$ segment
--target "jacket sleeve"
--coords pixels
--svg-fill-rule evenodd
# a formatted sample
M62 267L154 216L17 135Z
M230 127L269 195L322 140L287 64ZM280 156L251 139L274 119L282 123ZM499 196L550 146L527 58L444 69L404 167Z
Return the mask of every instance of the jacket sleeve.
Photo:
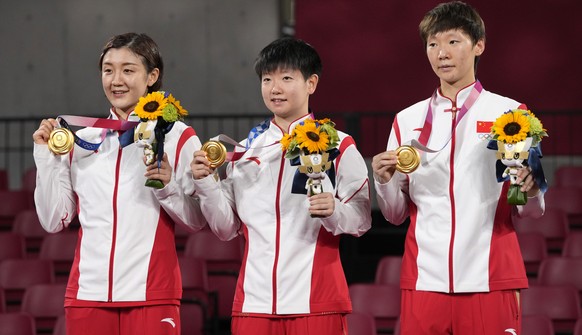
M335 209L333 213L328 217L321 219L323 227L333 235L348 234L355 236L360 236L370 229L371 225L371 220L370 189L368 177L368 170L363 158L357 149L355 143L350 136L344 138L340 144L340 150L341 154L336 159L336 180Z
M374 184L376 192L377 203L385 219L389 222L395 225L399 225L403 223L409 215L408 204L409 200L407 184L408 184L406 175L396 171L390 180L382 185L374 176ZM399 145L394 129L393 127L387 145L387 150L395 150Z
M193 157L193 153L201 148L201 143L198 137L194 135L193 128L189 127L182 133L181 137L185 140L183 145L177 147L174 155L169 155L169 157L174 156L174 162L170 161L170 164L173 168L172 178L169 184L161 189L152 189L156 196L162 207L168 214L176 224L182 225L192 232L198 231L206 226L206 220L201 210L199 200L195 192L194 183L190 167L190 163Z
M69 225L72 220L76 215L77 200L72 187L70 172L70 155L55 156L48 149L48 145L34 144L33 155L37 170L36 183L36 187L34 192L35 206L41 225L47 232L54 233L59 232Z
M234 211L235 205L232 188L232 180L228 177L222 180L219 179L217 175L210 175L202 179L195 180L196 192L200 200L201 209L211 229L218 238L224 241L231 240L239 235L241 224L240 220ZM232 164L229 164L227 169L229 173L232 168Z

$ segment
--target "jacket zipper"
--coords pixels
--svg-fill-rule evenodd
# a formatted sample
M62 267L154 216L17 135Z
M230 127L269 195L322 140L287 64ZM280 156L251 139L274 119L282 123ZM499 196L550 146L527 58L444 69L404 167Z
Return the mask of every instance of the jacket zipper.
M280 244L280 227L281 223L280 202L280 193L282 181L283 172L285 163L285 152L283 152L281 157L279 174L278 178L277 187L277 192L275 201L276 219L276 229L275 252L275 256L273 268L272 281L272 314L276 314L277 308L277 271L279 254Z
M113 301L113 270L115 250L116 243L117 223L117 203L119 180L120 166L122 154L122 149L120 145L116 164L114 190L112 199L113 217L112 237L110 257L109 268L109 278L108 297L108 301L111 302Z
M454 280L453 257L454 240L455 236L456 224L455 205L454 188L454 156L456 140L455 138L456 132L456 120L457 112L456 101L452 101L452 109L451 132L452 136L451 140L450 163L449 169L450 173L449 192L450 199L451 205L451 234L449 250L449 289L450 293L454 293Z

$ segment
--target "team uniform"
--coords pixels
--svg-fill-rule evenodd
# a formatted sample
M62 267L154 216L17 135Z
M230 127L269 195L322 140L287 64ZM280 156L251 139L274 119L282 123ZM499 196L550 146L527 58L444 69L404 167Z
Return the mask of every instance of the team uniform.
M371 224L367 167L352 138L344 133L338 132L340 139L339 154L323 183L323 191L335 194L335 211L331 216L324 218L311 218L308 210L309 202L305 190L305 180L301 180L296 166L292 166L289 159L285 158L279 142L285 133L271 120L264 129L250 132L256 136L241 142L244 147L252 140L250 148L237 160L228 164L226 178L220 181L211 176L195 181L201 207L212 230L221 240L230 240L242 233L247 241L233 304L233 316L247 315L272 318L291 316L310 316L324 314L343 314L351 311L351 304L338 250L340 234L362 235L370 228ZM289 132L300 122L313 116L309 114L291 124ZM304 192L296 192L297 188L301 188Z
M81 227L73 265L70 273L65 300L65 307L91 307L95 308L170 305L178 306L182 288L174 239L174 224L188 225L193 231L203 228L206 223L195 198L191 172L189 165L194 152L202 146L193 129L181 122L175 122L171 130L166 134L164 148L173 169L171 182L162 189L155 189L144 186L146 181L143 148L132 143L124 147L120 146L120 132L88 127L77 131L77 135L85 141L92 143L102 142L97 151L88 151L76 145L69 155L57 156L51 154L45 145L34 145L34 157L37 168L37 181L35 195L36 208L42 225L48 232L55 233L65 229L77 214ZM131 115L128 121L140 121L135 115ZM117 119L117 115L111 110L110 119ZM175 323L180 319L174 315Z
M437 292L449 294L487 292L527 288L528 284L516 234L512 222L512 215L542 215L544 208L543 193L529 200L526 206L511 207L507 202L508 183L497 183L495 167L496 151L487 148L492 123L503 113L520 105L517 101L485 91L478 81L458 92L455 102L443 96L437 90L433 97L420 102L398 113L394 121L386 150L395 150L399 145L408 144L414 139L436 152L422 152L421 164L416 171L409 174L395 173L389 182L382 184L375 180L379 206L385 218L393 224L400 224L410 216L410 225L407 233L401 273L401 286L402 290ZM400 320L404 322L415 323L411 320ZM411 300L403 296L403 302Z

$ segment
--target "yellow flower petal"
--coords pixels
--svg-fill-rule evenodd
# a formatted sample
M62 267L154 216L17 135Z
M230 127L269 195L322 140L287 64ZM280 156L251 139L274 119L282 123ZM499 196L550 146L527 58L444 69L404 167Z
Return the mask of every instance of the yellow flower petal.
M145 119L154 120L163 115L163 109L167 103L167 99L165 98L163 93L156 91L158 92L153 92L144 97L140 97L138 104L136 106L134 111L140 119Z
M492 130L493 134L497 135L497 140L506 143L516 143L526 139L530 128L528 117L521 112L517 111L513 111L501 115L494 123Z

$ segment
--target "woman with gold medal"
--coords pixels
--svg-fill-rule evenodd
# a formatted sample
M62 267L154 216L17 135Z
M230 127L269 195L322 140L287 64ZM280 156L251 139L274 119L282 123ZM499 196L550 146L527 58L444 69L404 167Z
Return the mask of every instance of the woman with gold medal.
M58 121L52 118L43 120L33 135L35 163L38 171L35 198L37 212L43 228L52 234L66 229L76 215L80 221L79 239L65 297L65 317L67 334L181 334L179 307L182 289L174 238L175 225L180 224L195 232L207 225L198 206L189 165L193 153L201 148L201 144L193 129L178 120L165 135L163 158L144 167L144 150L134 142L133 128L123 131L86 126L72 134L63 117ZM146 34L128 33L112 37L104 46L99 62L103 90L112 107L109 112L108 123L140 122L140 118L135 108L141 98L162 88L163 62L156 43ZM147 179L159 179L163 185L160 189L144 186ZM97 149L82 144L100 143Z
M499 183L496 178L496 152L488 148L487 137L491 129L479 124L492 124L502 113L520 106L519 102L485 90L476 77L477 62L485 49L485 25L474 8L462 2L454 1L440 4L428 12L421 21L419 28L428 60L441 84L431 96L396 114L385 152L374 155L372 163L378 204L386 220L400 226L408 217L410 223L407 233L401 271L401 334L466 334L481 335L511 333L521 333L521 314L519 290L529 286L512 219L513 215L540 217L544 212L543 189L545 181L532 175L529 167L520 168L516 176L521 188L530 198L526 206L513 206L507 203L508 183ZM423 149L416 155L415 149Z

